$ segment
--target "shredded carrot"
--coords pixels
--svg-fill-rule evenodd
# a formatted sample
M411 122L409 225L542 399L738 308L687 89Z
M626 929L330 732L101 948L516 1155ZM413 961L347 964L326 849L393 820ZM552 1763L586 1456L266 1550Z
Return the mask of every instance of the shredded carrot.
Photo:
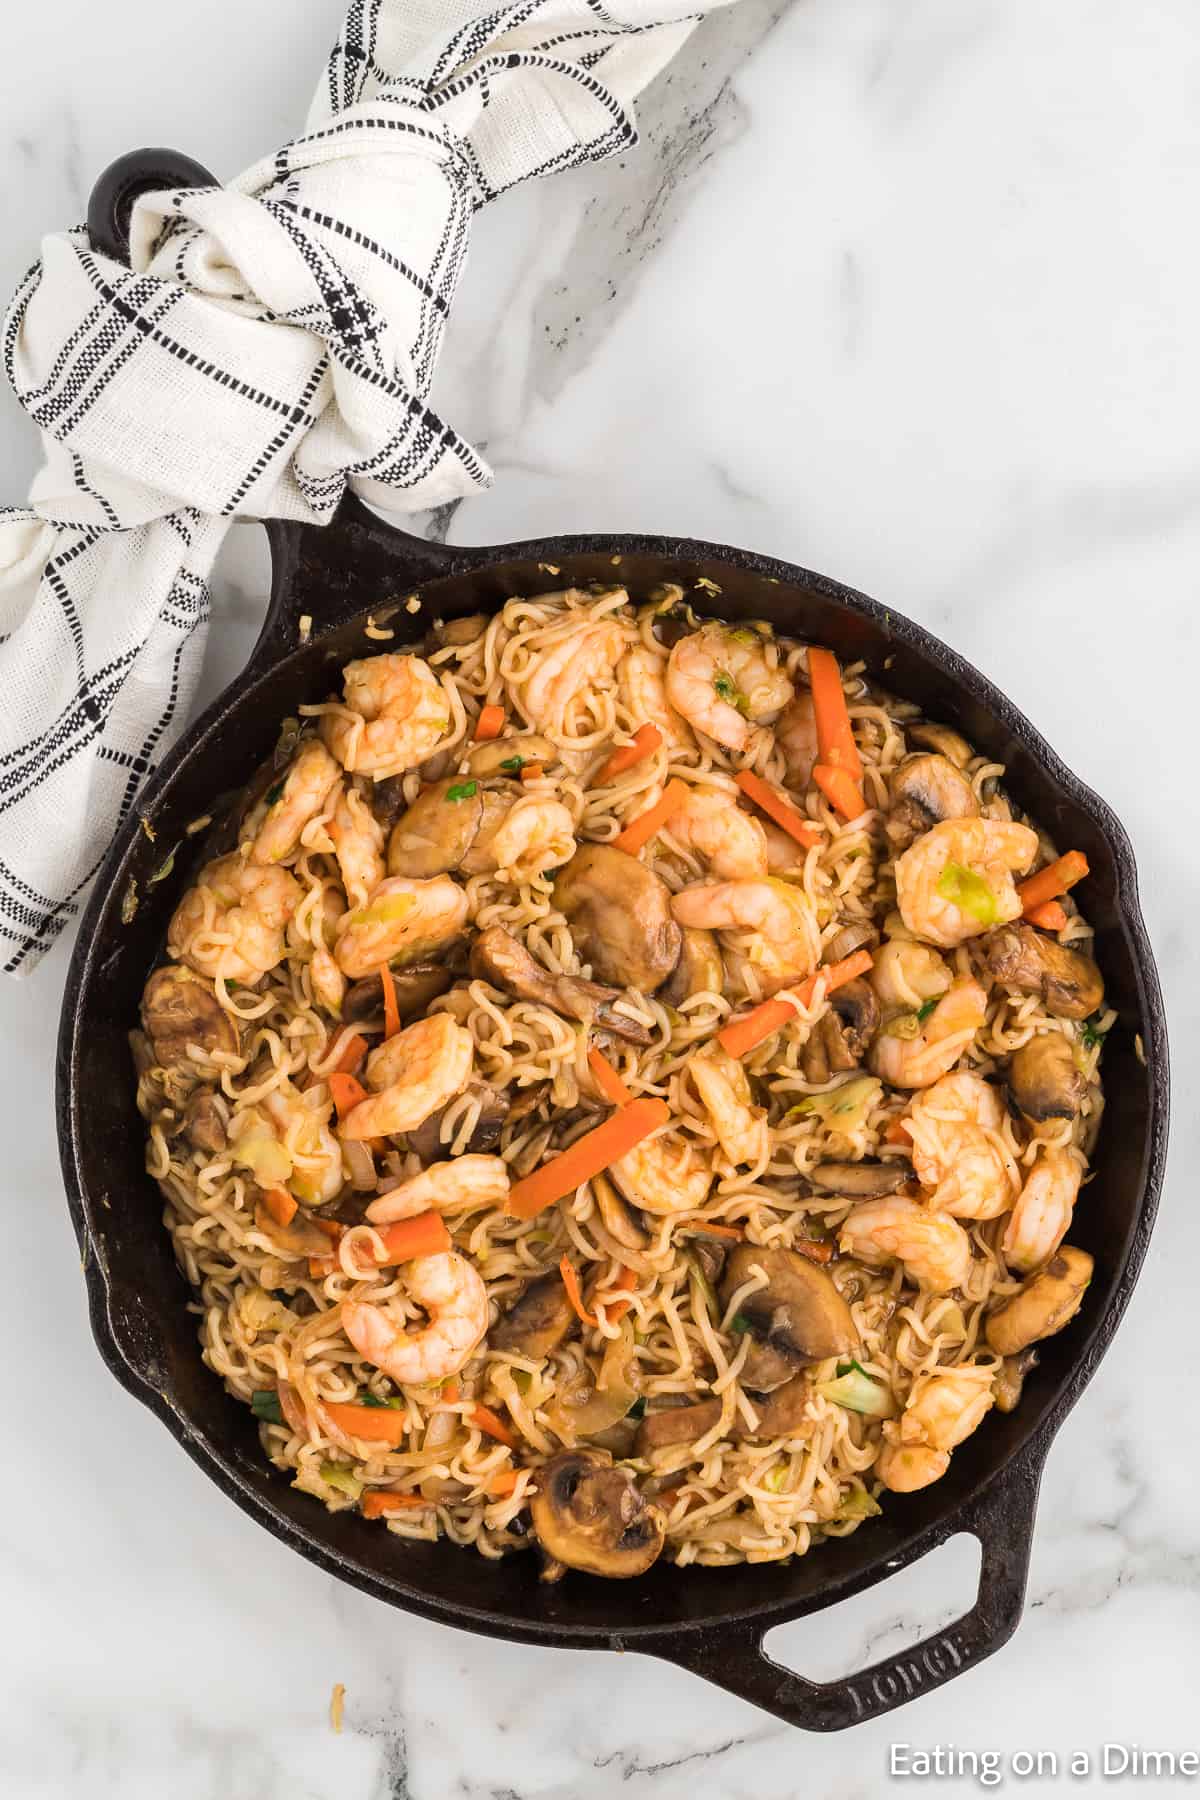
M394 1036L400 1031L400 1019L395 984L390 966L385 962L380 965L379 971L383 994L385 1024L384 1029L385 1040Z
M741 770L734 777L736 784L749 799L776 824L803 846L812 847L822 842L820 829L804 818L794 805L766 782L750 770Z
M309 1222L336 1244L343 1234L344 1228L342 1224L335 1220L312 1216Z
M652 755L663 743L663 734L654 724L644 724L634 733L632 742L615 750L595 777L596 783L603 785Z
M398 1264L418 1257L445 1253L451 1249L451 1238L442 1216L431 1210L409 1218L400 1220L378 1229L385 1248L384 1265Z
M368 1097L368 1091L354 1074L333 1071L327 1078L339 1121L345 1119L357 1105Z
M1017 890L1026 917L1039 906L1065 892L1089 873L1089 863L1081 852L1069 851L1018 885Z
M889 1143L908 1147L911 1143L907 1120L903 1118L893 1118L888 1124L884 1132L884 1140Z
M1026 912L1025 916L1029 922L1046 931L1055 933L1060 932L1067 926L1068 916L1065 910L1057 900L1050 900Z
M362 1495L361 1508L363 1516L374 1519L396 1511L429 1507L433 1503L417 1493L382 1490L372 1490Z
M814 1263L825 1264L832 1260L834 1252L832 1243L804 1238L796 1238L790 1247L797 1253Z
M520 778L523 783L541 779L545 772L544 764L540 762L532 762L523 765L520 771Z
M338 1265L333 1258L319 1258L309 1257L308 1262L308 1271L310 1279L321 1280L333 1274Z
M337 1403L325 1401L321 1403L333 1424L345 1434L365 1441L385 1443L392 1448L399 1448L408 1432L407 1411L388 1407L370 1407L354 1403Z
M808 669L819 750L819 762L841 771L857 783L862 777L862 764L854 738L837 659L830 650L814 645L808 651Z
M520 1474L524 1471L514 1469L500 1470L488 1478L486 1485L487 1492L493 1498L509 1498L515 1491Z
M505 721L504 707L497 704L488 704L481 709L476 725L474 736L476 742L489 741L499 736Z
M627 1266L620 1266L611 1289L593 1294L593 1304L604 1306L606 1317L611 1324L617 1322L630 1310L633 1303L631 1297L609 1298L613 1293L623 1288L636 1288L637 1272Z
M361 1065L366 1055L368 1047L366 1039L354 1032L347 1040L334 1072L341 1074L353 1074Z
M275 1221L281 1226L287 1226L297 1213L297 1202L286 1190L277 1187L266 1191L263 1196L265 1207Z
M605 1169L668 1121L670 1113L664 1100L639 1096L610 1115L607 1120L559 1154L511 1186L506 1209L510 1216L528 1219Z
M857 781L844 770L828 764L818 763L813 770L813 779L821 792L835 810L848 820L859 817L866 809L864 797Z
M687 787L679 779L671 779L658 800L634 819L612 842L615 847L634 855L648 842L669 819L687 797Z
M460 1391L457 1383L453 1381L446 1381L441 1388L439 1398L442 1403L449 1405L456 1404L460 1396Z
M617 1107L626 1105L633 1097L616 1070L599 1049L593 1046L588 1050L587 1059L594 1078L604 1098Z
M558 1266L571 1306L582 1323L586 1326L592 1327L597 1324L597 1318L588 1312L583 1301L578 1275L568 1256L564 1254Z
M718 1040L729 1055L735 1057L743 1056L796 1016L795 1007L780 995L764 1002L724 1027L718 1034ZM822 968L792 991L797 1002L805 1009L812 1004L819 983L824 982L826 995L856 978L872 966L871 952L859 949L847 958Z
M514 1450L518 1449L518 1440L502 1419L491 1409L481 1404L477 1404L469 1416L469 1422L477 1429Z
M720 1223L705 1221L693 1221L691 1228L696 1234L707 1234L716 1235L736 1241L741 1241L745 1235L742 1229Z

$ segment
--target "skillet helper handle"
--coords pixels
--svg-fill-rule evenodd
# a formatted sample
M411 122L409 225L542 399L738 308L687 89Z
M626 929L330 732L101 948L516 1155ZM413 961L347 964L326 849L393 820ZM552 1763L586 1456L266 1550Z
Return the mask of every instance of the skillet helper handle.
M94 249L112 260L128 264L130 223L135 202L142 194L163 189L219 186L215 177L195 160L168 148L147 148L129 152L105 169L92 189L87 212L87 231Z
M693 1634L683 1632L652 1652L684 1667L792 1725L811 1731L838 1731L885 1714L942 1685L1002 1647L1015 1630L1023 1612L1041 1467L1040 1458L1033 1458L994 1484L969 1507L961 1526L979 1538L982 1553L978 1596L971 1610L948 1627L857 1672L831 1682L811 1681L790 1671L763 1652L764 1625L756 1620Z

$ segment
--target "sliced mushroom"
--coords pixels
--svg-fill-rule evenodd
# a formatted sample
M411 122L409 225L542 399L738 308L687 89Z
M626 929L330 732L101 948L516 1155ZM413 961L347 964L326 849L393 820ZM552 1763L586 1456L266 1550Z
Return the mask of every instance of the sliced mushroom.
M489 621L489 614L477 613L435 623L426 634L422 644L422 654L429 656L441 649L450 647L463 648L473 643L486 631Z
M152 1044L157 1063L164 1068L189 1065L188 1045L194 1045L207 1054L215 1052L237 1054L241 1045L236 1021L222 1009L211 982L184 965L170 964L156 970L148 979L141 1003L142 1024Z
M223 1098L219 1097L211 1086L206 1084L191 1095L184 1109L182 1121L183 1134L192 1148L207 1154L219 1154L225 1150L227 1143L228 1108Z
M623 1247L637 1251L645 1249L650 1244L650 1237L643 1227L638 1214L603 1174L592 1178L591 1186L603 1224L612 1238Z
M555 1563L608 1578L627 1578L643 1574L659 1556L665 1537L665 1516L658 1507L646 1501L628 1469L615 1467L607 1453L592 1449L568 1449L551 1458L537 1472L537 1490L531 1501L532 1524L543 1552Z
M690 1251L708 1283L715 1288L719 1283L723 1274L728 1253L728 1240L704 1232L703 1227L697 1226L691 1233Z
M993 1383L996 1409L1004 1414L1015 1410L1021 1399L1025 1377L1038 1363L1038 1353L1032 1346L1015 1355L1004 1358Z
M873 946L879 941L879 932L876 926L863 920L855 920L840 928L822 947L821 962L830 965L843 960L859 949Z
M489 1346L495 1349L510 1351L532 1358L546 1357L577 1329L579 1322L568 1298L561 1276L555 1271L529 1281L516 1300L489 1334Z
M923 721L906 727L907 737L924 748L934 751L949 761L959 770L965 770L975 754L968 742L950 727L934 722Z
M254 1221L256 1229L268 1237L283 1256L294 1258L307 1257L326 1258L330 1253L331 1241L302 1211L298 1211L287 1225L280 1224L267 1210L261 1196L255 1202Z
M1033 1343L1059 1332L1077 1314L1093 1272L1094 1262L1089 1254L1075 1247L1063 1245L1044 1268L1028 1277L1014 1296L987 1318L985 1332L989 1346L1002 1356L1013 1356Z
M681 929L672 916L670 891L662 879L636 859L610 845L584 844L555 877L554 902L567 919L578 952L602 981L648 993L655 991L675 969L681 950Z
M1100 970L1091 958L1062 944L1027 923L1012 923L992 932L984 942L984 957L992 976L1002 985L1018 992L1040 994L1050 1012L1056 1016L1083 1020L1097 1010L1104 999L1104 986Z
M895 1192L913 1178L913 1166L906 1158L898 1157L887 1161L837 1162L829 1161L807 1170L808 1180L817 1192L857 1198L878 1198Z
M643 1458L657 1450L695 1441L710 1431L720 1418L721 1402L718 1397L705 1401L648 1412L641 1422L634 1444L634 1453ZM758 1422L752 1429L738 1412L729 1428L729 1436L733 1441L766 1440L792 1434L806 1424L806 1411L812 1392L808 1377L794 1374L757 1406Z
M682 927L679 957L674 969L660 991L660 998L669 1005L678 1008L686 1000L699 993L711 991L721 994L724 987L724 964L715 934L703 928Z
M720 1398L713 1398L699 1403L668 1407L646 1413L639 1425L634 1445L635 1455L646 1458L654 1451L697 1440L716 1425L721 1415L722 1403Z
M478 1154L492 1151L499 1141L504 1125L510 1114L510 1103L505 1092L484 1081L474 1081L464 1092L481 1102L478 1118L470 1137L459 1154ZM443 1123L452 1108L461 1120L463 1095L458 1095L430 1115L414 1130L406 1134L407 1146L425 1162L437 1160L456 1153L451 1147L459 1127L456 1123L446 1139L442 1134Z
M467 755L466 764L469 776L484 779L507 775L519 775L521 766L532 763L547 765L559 760L559 750L549 739L536 734L528 734L515 737L502 737L473 745Z
M519 999L532 1000L587 1025L597 1023L623 1039L641 1045L650 1043L650 1032L642 1023L617 1010L614 1004L622 998L620 991L570 976L550 974L515 937L500 926L490 927L480 935L471 952L471 973Z
M888 823L888 835L897 846L906 844L938 822L979 816L979 805L971 783L953 761L941 754L921 752L905 757L891 776L891 807Z
M1014 1106L1028 1118L1040 1122L1055 1118L1073 1119L1078 1115L1087 1091L1087 1082L1077 1066L1072 1046L1061 1032L1052 1031L1035 1036L1013 1054L1007 1076L1008 1091Z
M812 1396L812 1388L808 1377L802 1374L793 1377L773 1392L766 1401L757 1407L759 1417L757 1426L752 1430L742 1425L736 1434L740 1437L764 1440L796 1434L806 1423L806 1411Z
M860 1343L849 1308L828 1272L794 1252L741 1243L730 1252L720 1296L727 1307L735 1291L749 1279L756 1264L766 1273L769 1285L745 1297L738 1311L754 1339L742 1370L743 1384L765 1392L780 1386L804 1364L854 1352Z
M374 783L369 795L371 810L377 822L388 832L407 809L408 802L405 796L404 776L393 776Z
M387 862L389 875L423 880L458 870L481 829L484 812L483 794L478 782L451 777L436 782L422 793L394 824L388 841Z
M868 982L860 979L847 983L830 997L830 1007L813 1028L801 1052L801 1067L806 1080L814 1084L826 1083L833 1074L850 1071L858 1066L880 1023L880 1009L874 990Z
M442 963L418 962L393 971L393 983L399 1016L402 1022L425 1013L430 1003L453 986L453 971ZM351 983L343 1001L342 1022L357 1024L383 1023L384 1012L381 978L377 973Z

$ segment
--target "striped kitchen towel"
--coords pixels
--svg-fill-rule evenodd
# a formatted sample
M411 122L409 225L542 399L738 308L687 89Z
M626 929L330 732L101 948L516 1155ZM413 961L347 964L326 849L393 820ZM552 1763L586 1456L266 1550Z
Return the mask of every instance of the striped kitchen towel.
M73 917L114 831L187 716L202 658L212 562L234 516L328 522L348 485L373 504L411 512L472 493L491 480L485 462L427 402L475 210L521 180L609 155L637 141L631 103L716 0L676 8L667 0L528 0L480 14L471 0L353 0L302 134L227 186L146 195L134 210L129 268L101 256L81 229L47 237L6 318L2 355L15 395L42 432L46 457L27 507L0 510L0 686L6 701L0 732L0 967L29 970Z

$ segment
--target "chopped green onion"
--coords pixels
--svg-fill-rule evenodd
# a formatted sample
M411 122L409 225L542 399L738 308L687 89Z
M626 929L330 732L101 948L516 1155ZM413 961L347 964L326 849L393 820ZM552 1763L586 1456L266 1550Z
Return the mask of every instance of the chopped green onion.
M280 1403L278 1392L273 1389L253 1391L251 1398L251 1409L255 1418L261 1421L281 1425L285 1422Z
M743 1335L752 1329L751 1321L747 1316L739 1312L734 1314L730 1321L729 1328L730 1332L739 1335Z
M749 709L748 700L728 674L722 671L715 676L713 682L714 689L720 699L726 703L733 706L740 712L747 716Z
M762 1479L762 1486L772 1493L779 1493L783 1491L789 1474L789 1464L781 1462L774 1464Z
M866 1375L856 1362L839 1366L838 1379L816 1384L815 1391L823 1397L848 1410L872 1417L884 1417L893 1414L895 1410L892 1394L889 1388Z
M267 790L265 797L266 804L271 807L278 802L282 795L286 780L280 779Z
M478 782L473 780L451 786L448 790L446 796L449 801L457 803L474 797L478 791Z
M524 765L526 759L518 754L504 760L499 764L499 768L510 774L516 774L520 772Z
M404 1409L407 1403L404 1397L397 1395L385 1397L380 1397L370 1390L365 1390L359 1395L357 1403L369 1408L383 1409L388 1408L399 1410Z
M916 1017L918 1024L923 1023L928 1016L935 1010L939 1003L939 998L936 997L927 1001L917 1010Z
M323 1481L329 1486L342 1493L351 1500L358 1500L363 1490L363 1482L354 1477L350 1470L343 1465L327 1461L320 1464L320 1474Z
M176 857L182 839L171 850L149 877L147 883L148 887L155 885L168 878L174 869Z
M1103 1043L1108 1034L1106 1030L1098 1030L1093 1021L1102 1015L1096 1013L1084 1022L1082 1028L1082 1044L1089 1049Z
M954 861L947 861L936 885L938 895L957 907L978 923L989 926L997 923L999 918L997 897L986 881L972 870Z

